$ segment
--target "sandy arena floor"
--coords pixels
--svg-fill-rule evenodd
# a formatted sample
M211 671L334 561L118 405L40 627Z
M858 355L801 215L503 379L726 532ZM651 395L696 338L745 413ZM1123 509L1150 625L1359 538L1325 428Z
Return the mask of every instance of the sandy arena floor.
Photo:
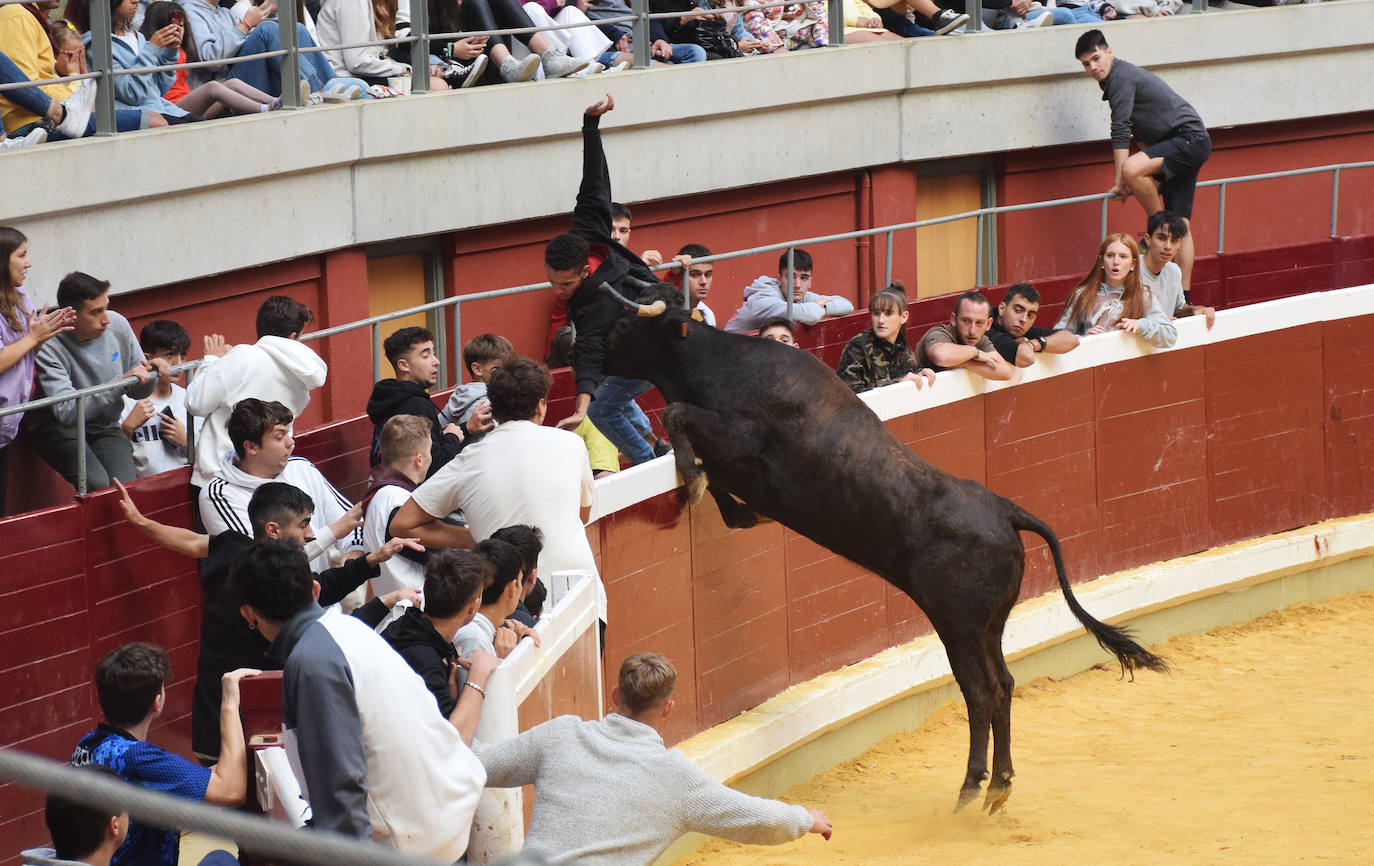
M952 808L965 761L968 734L962 704L942 707L919 732L890 736L864 755L789 791L783 799L826 810L837 828L828 844L813 834L781 847L751 847L716 841L676 865L995 863L1061 866L1081 864L1209 864L1374 863L1374 681L1368 655L1374 647L1374 591L1315 604L1302 604L1201 636L1177 637L1158 648L1176 665L1171 677L1144 672L1133 683L1120 681L1114 662L1065 680L1038 679L1017 687L1013 711L1013 755L1018 774L1006 810L991 818L973 805L956 816Z

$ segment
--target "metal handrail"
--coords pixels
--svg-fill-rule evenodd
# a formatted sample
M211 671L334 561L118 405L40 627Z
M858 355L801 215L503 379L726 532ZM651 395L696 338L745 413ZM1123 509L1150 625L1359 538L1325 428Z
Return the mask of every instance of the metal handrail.
M700 257L693 262L717 262L781 250L794 251L800 247L880 235L886 235L885 283L891 283L894 236L896 232L994 215L1044 209L1098 201L1103 201L1101 235L1106 236L1107 203L1113 196L1108 192L1019 204L993 206L947 215L865 229L785 241ZM457 295L315 331L301 336L302 342L311 342L365 328L370 328L374 379L380 378L381 348L380 326L386 322L418 314L448 309L454 338L449 369L461 369L461 304L548 289L551 283L543 282ZM1198 182L1199 187L1221 186L1223 193L1219 216L1217 253L1221 254L1225 220L1224 192L1227 185L1333 172L1330 237L1337 237L1339 177L1343 170L1374 168L1374 159ZM79 417L84 417L85 400L89 397L124 388L139 381L132 376L70 392L0 408L0 417L76 400ZM171 367L171 373L194 372L205 362L203 358ZM79 423L77 431L77 452L83 462L85 451L85 423ZM680 263L670 260L652 268L656 271L681 270ZM84 465L79 470L77 494L87 493ZM785 292L788 318L792 318L792 292ZM980 234L976 239L976 257L981 261L983 240ZM790 255L788 262L788 285L792 283L793 272ZM690 295L684 291L685 301L690 306ZM188 434L194 425L188 423Z

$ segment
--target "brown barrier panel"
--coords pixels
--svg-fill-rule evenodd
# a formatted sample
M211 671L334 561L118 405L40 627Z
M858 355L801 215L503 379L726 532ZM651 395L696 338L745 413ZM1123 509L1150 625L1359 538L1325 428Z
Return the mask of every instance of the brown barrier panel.
M1322 423L1322 324L1311 324L1205 346L1207 378L1208 471L1211 500L1212 546L1312 524L1330 515L1325 503L1324 441Z
M1335 288L1354 287L1374 282L1374 236L1338 238L1335 242Z
M1374 315L1322 323L1323 343L1324 399L1327 517L1374 511L1374 413L1374 390L1369 386L1374 380L1374 342L1370 338L1374 323Z
M1093 370L1096 411L1096 467L1098 490L1100 572L1108 573L1207 548L1210 544L1207 479L1204 353L1199 347L1100 366Z
M1092 370L1085 370L988 393L984 399L986 409L988 486L1046 523L1058 535L1070 580L1100 574L1098 484L1095 454L1095 401ZM1057 589L1057 580L1047 545L1033 534L1022 533L1027 553L1021 595L1022 600Z

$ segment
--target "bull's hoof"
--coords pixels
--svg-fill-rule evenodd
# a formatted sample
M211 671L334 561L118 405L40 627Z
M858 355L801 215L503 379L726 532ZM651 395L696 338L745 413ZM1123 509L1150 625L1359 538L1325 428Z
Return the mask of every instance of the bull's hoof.
M958 812L977 799L982 790L980 785L975 784L971 787L965 786L960 790L954 811Z
M1010 796L1011 790L1011 781L999 783L994 782L989 784L983 808L989 815L993 815L1000 811L1005 805Z
M688 506L696 506L702 499L706 491L708 480L704 473L698 472L686 486L686 497Z

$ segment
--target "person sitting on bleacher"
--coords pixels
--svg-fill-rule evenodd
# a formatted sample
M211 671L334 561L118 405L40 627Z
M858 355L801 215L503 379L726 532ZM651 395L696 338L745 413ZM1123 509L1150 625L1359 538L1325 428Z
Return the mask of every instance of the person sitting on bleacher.
M518 356L511 341L499 334L485 333L467 340L463 346L462 353L464 368L471 381L457 385L438 416L440 423L447 424L453 423L462 426L471 442L477 441L494 427L490 401L487 397L488 380L493 370Z
M1153 294L1145 290L1138 267L1138 250L1134 239L1123 233L1114 233L1105 238L1092 268L1066 302L1056 329L1066 329L1079 336L1089 336L1117 330L1133 334L1157 347L1164 348L1172 346L1177 340L1177 330Z
M431 440L429 474L439 469L463 448L471 435L486 429L482 424L471 425L465 430L452 421L441 421L428 391L437 383L442 361L435 351L433 335L427 328L408 327L394 331L383 343L383 351L396 374L394 378L378 380L375 384L366 406L367 415L373 424L373 437L369 463L374 466L382 462L380 443L384 426L390 418L400 415L417 416L429 420Z
M785 317L788 313L786 296L782 288L787 282L789 253L785 251L780 255L778 277L760 276L743 291L743 304L725 326L726 332L743 333L754 331L773 318ZM814 266L812 257L806 250L798 248L792 252L792 319L806 325L814 325L826 317L843 316L855 312L852 303L839 295L824 296L811 291Z
M187 390L187 407L194 415L206 418L202 434L197 440L195 461L191 482L194 487L204 487L218 470L231 446L227 426L230 413L239 401L249 397L282 403L297 417L310 402L310 391L323 385L327 376L327 365L315 352L298 340L306 325L313 321L313 313L304 305L287 296L270 296L258 308L255 324L257 339L256 343L227 347L219 335L206 336L205 359Z
M346 558L361 556L363 551L362 531L359 527L343 538L333 539L331 525L353 507L308 459L291 456L294 446L290 425L293 419L292 411L280 403L248 398L238 402L229 417L227 428L233 451L226 455L219 469L199 493L199 510L203 526L211 536L233 529L246 536L251 534L248 505L254 491L267 482L278 481L293 485L307 493L316 505L310 524L314 534ZM331 567L329 551L325 550L314 559L314 568L318 571Z
M443 717L422 678L368 625L333 608L326 610L318 606L308 561L298 547L282 540L255 545L235 566L232 581L244 600L243 617L272 642L269 652L282 666L282 719L287 749L301 773L302 790L311 807L311 827L359 839L370 839L415 855L449 863L463 856L485 775L452 719Z
M245 668L225 673L221 679L221 709L219 720L222 745L219 762L210 768L204 768L146 742L151 725L162 713L166 699L165 684L171 673L170 659L162 649L147 643L131 643L111 651L97 665L94 676L103 722L79 741L71 756L72 766L99 765L115 771L123 780L174 796L226 806L238 806L244 802L247 788L247 753L239 711L239 680L260 671ZM176 866L178 860L179 832L133 820L124 841L111 860L112 866Z
M1028 283L1015 283L1008 288L999 306L997 314L987 332L988 337L1004 360L1022 368L1034 365L1035 355L1043 353L1058 354L1067 353L1078 346L1079 338L1067 330L1054 330L1034 325L1042 301L1036 289Z

